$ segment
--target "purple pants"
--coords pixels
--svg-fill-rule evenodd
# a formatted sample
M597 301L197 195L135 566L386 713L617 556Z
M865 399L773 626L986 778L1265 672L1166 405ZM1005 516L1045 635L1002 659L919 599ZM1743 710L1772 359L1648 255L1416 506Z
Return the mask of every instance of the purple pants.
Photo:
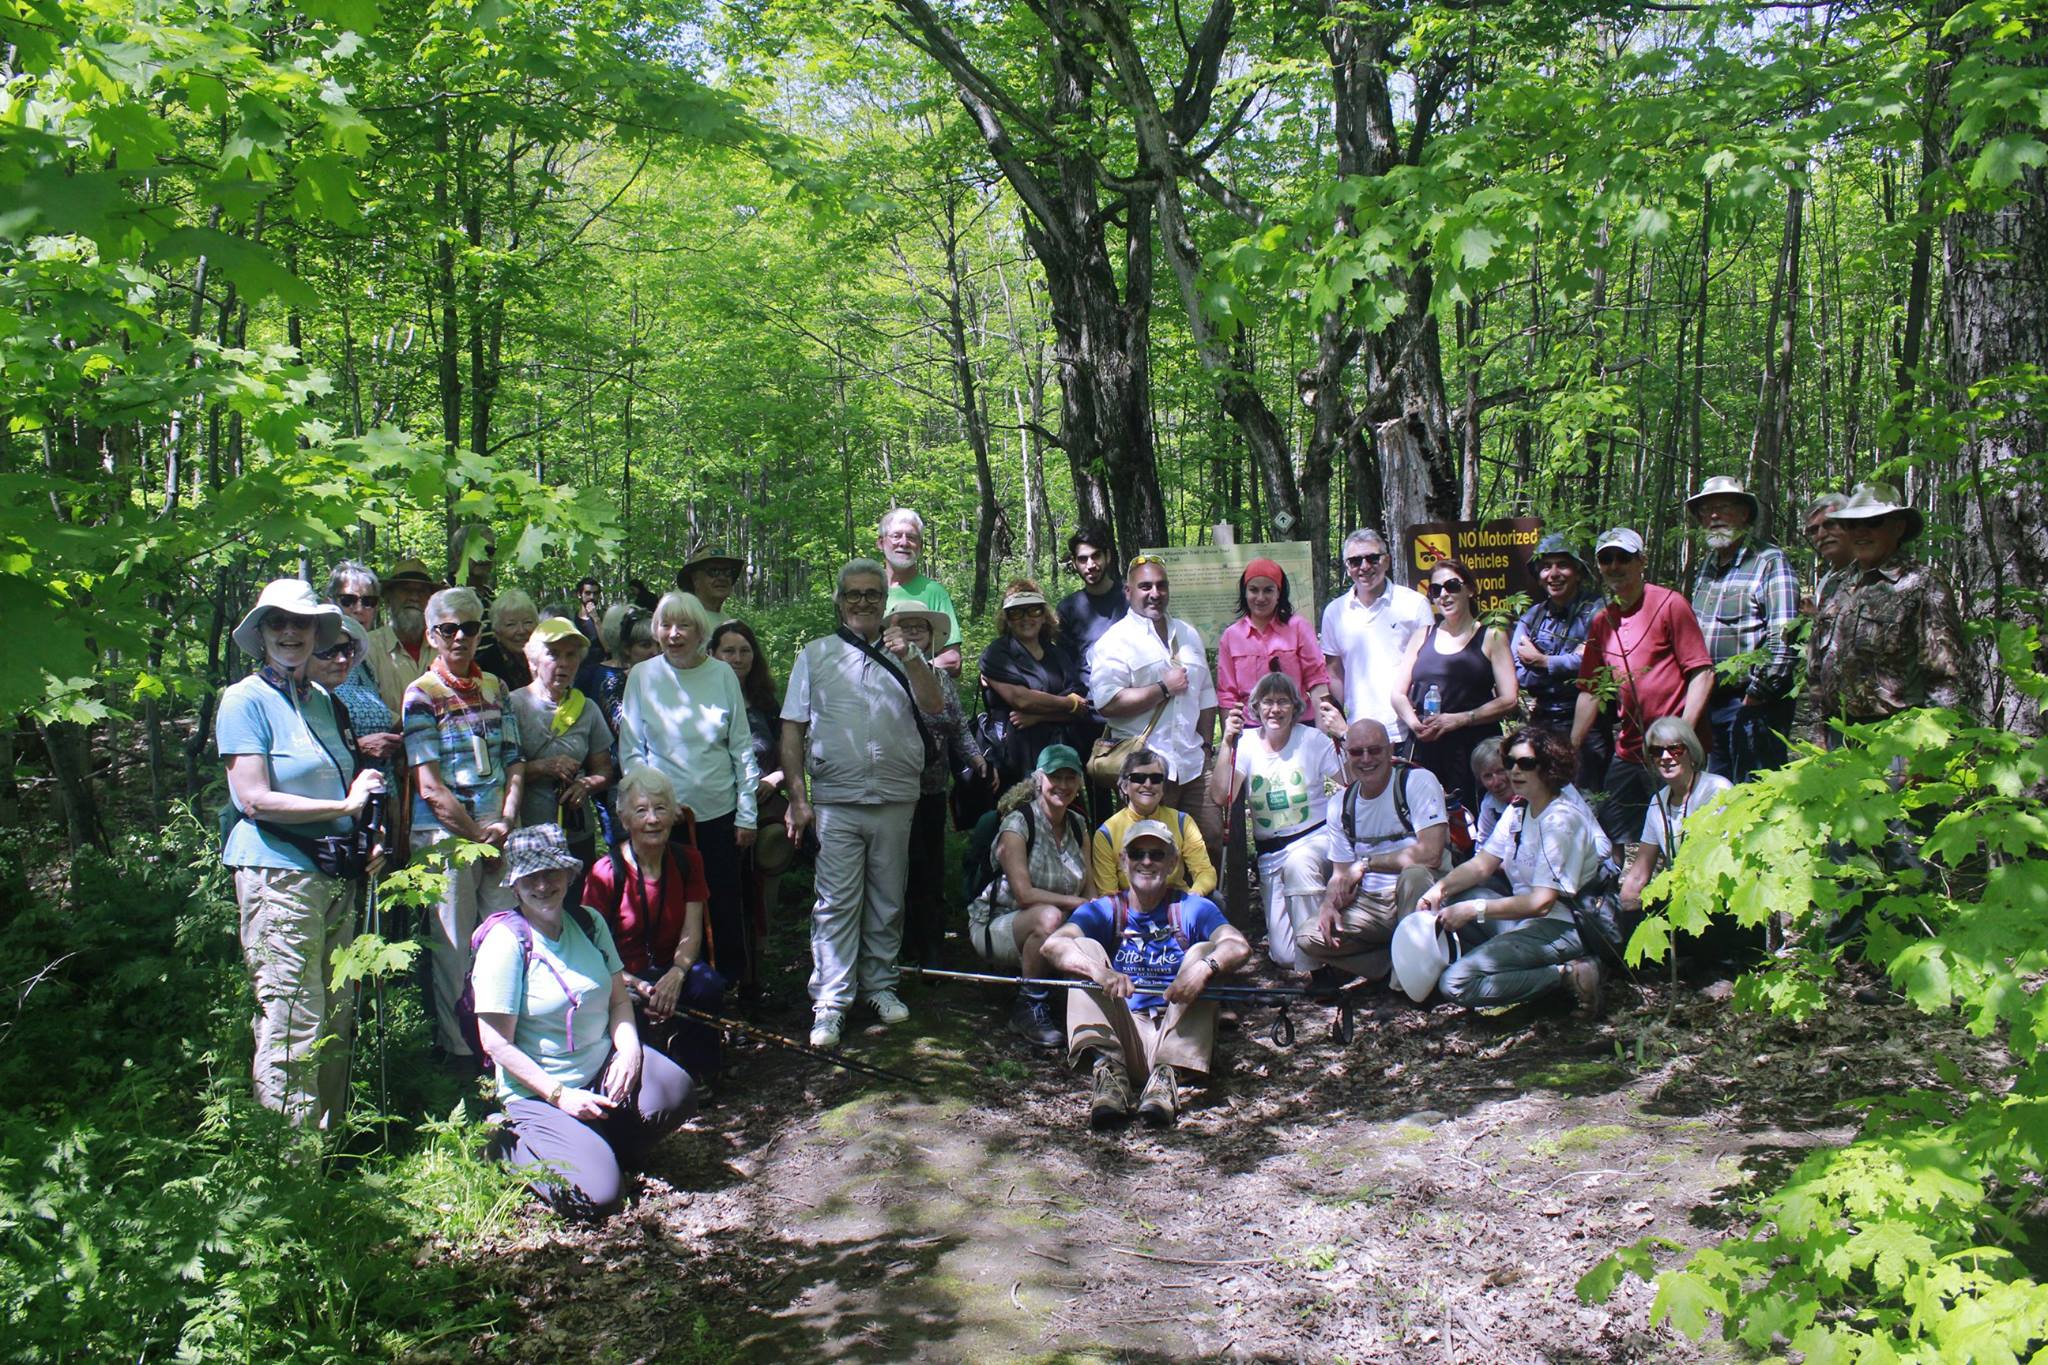
M638 1164L659 1140L675 1130L695 1109L693 1080L679 1065L655 1049L643 1048L642 1076L634 1100L595 1122L582 1121L539 1099L516 1098L505 1105L505 1132L498 1155L517 1171L544 1165L531 1184L536 1195L564 1216L602 1219L617 1211L623 1201L625 1169Z

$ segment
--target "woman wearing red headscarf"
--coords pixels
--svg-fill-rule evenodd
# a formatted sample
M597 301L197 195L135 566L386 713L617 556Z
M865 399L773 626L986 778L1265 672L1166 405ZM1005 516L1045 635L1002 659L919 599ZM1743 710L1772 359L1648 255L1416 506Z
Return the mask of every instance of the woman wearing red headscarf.
M1224 630L1217 644L1216 690L1221 714L1242 713L1251 692L1261 676L1276 671L1286 674L1307 699L1314 718L1324 721L1323 707L1332 707L1329 675L1313 625L1292 607L1287 575L1275 561L1262 557L1246 565L1239 584L1240 617Z

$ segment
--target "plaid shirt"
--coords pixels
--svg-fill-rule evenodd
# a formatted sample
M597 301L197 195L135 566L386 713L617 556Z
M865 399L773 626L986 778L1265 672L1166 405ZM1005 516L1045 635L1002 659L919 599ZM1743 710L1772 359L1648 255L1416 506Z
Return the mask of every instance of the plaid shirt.
M1766 658L1750 670L1746 690L1760 702L1776 700L1790 692L1797 658L1785 632L1797 616L1798 581L1789 561L1781 549L1742 541L1733 558L1724 568L1717 553L1709 552L1699 570L1692 595L1693 609L1710 654L1717 665L1739 655L1763 649ZM1717 690L1731 686L1717 677Z
M431 668L407 688L401 716L408 764L437 763L441 780L478 823L500 818L507 768L522 761L516 718L505 711L503 686L493 674L476 674L479 684L474 702L455 691ZM421 794L415 793L413 827L417 832L441 829L440 820Z

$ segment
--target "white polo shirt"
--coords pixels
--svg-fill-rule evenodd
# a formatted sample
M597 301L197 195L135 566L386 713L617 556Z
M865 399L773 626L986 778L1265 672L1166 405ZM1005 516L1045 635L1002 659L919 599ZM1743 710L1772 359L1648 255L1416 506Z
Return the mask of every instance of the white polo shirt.
M1170 699L1145 744L1165 759L1169 780L1178 784L1201 776L1206 760L1196 725L1201 712L1218 706L1213 677L1199 633L1185 621L1170 619L1167 639L1163 642L1154 622L1132 612L1105 630L1089 651L1090 702L1098 711L1121 690L1128 687L1146 687L1160 682L1169 665L1176 662L1187 670L1189 685L1181 694ZM1135 714L1107 719L1108 737L1116 742L1144 733L1157 702Z
M1390 582L1373 604L1360 603L1355 588L1328 603L1321 621L1320 644L1324 656L1340 660L1344 676L1344 709L1349 720L1374 719L1386 726L1391 740L1397 744L1407 736L1390 702L1395 679L1412 638L1433 623L1433 615L1423 594Z

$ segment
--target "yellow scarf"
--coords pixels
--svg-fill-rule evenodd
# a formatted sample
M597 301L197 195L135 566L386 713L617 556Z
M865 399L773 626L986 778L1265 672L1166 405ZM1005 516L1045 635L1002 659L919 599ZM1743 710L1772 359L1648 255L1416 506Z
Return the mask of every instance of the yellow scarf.
M578 689L571 687L559 704L550 724L550 733L554 736L563 735L573 728L583 713L588 700Z

